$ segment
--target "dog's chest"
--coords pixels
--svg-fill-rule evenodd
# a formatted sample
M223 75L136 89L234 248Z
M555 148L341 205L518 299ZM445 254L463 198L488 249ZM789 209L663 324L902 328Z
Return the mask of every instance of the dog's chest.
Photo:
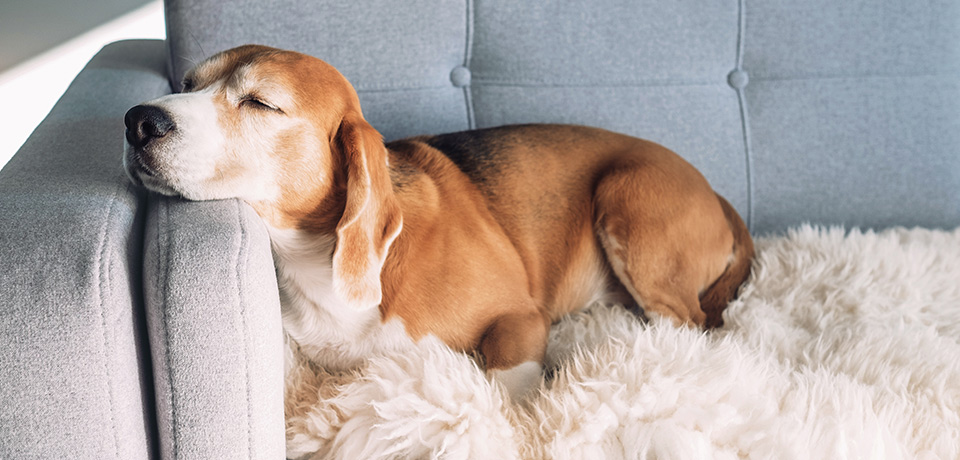
M371 356L412 346L413 342L398 319L383 324L378 307L360 311L342 301L334 292L332 261L334 239L309 237L296 230L270 229L281 299L283 326L285 331L300 347L301 352L310 360L330 371L342 371L358 368Z

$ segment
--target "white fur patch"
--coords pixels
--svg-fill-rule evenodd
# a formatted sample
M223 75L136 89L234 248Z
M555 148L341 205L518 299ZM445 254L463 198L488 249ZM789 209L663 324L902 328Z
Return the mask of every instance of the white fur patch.
M154 178L146 176L141 177L145 186L153 190L168 194L182 194L186 196L197 196L200 192L199 185L215 175L217 166L225 151L225 139L218 121L218 115L212 91L185 94L170 94L145 103L160 108L170 115L175 127L162 142L158 142L151 153L159 177Z
M532 361L528 361L508 369L499 369L489 370L488 374L492 380L496 381L503 385L513 401L521 401L535 386L539 382L542 371L542 367L540 363Z
M384 324L377 306L361 310L354 307L339 296L334 289L332 264L333 238L305 234L298 230L268 228L271 239L280 290L284 330L300 347L302 353L315 363L331 371L345 371L357 368L369 357L389 351L403 350L412 346L413 342L400 321L394 320Z
M528 398L523 405L503 405L500 393L468 358L431 341L409 351L371 360L358 376L335 376L303 368L288 385L288 453L319 458L665 458L889 458L960 458L960 303L960 229L950 232L898 229L875 234L804 228L783 237L757 240L757 270L727 313L725 328L706 334L660 321L646 326L620 306L597 305L567 318L553 328L547 353L548 377L544 391Z

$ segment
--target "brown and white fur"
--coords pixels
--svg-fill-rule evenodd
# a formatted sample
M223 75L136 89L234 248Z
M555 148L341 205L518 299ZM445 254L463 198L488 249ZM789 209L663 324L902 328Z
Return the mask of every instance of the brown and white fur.
M668 149L647 141L594 128L557 125L522 125L406 139L384 144L380 134L364 120L356 93L346 79L325 61L297 53L248 44L216 55L187 72L183 93L165 96L131 109L126 116L125 168L133 181L159 193L195 200L239 198L252 205L268 226L280 285L284 330L310 360L333 371L352 369L379 352L402 349L431 334L457 350L481 352L489 372L517 397L538 380L550 323L597 299L634 300L647 315L666 316L679 325L719 326L722 312L748 274L754 248L740 217L693 166Z

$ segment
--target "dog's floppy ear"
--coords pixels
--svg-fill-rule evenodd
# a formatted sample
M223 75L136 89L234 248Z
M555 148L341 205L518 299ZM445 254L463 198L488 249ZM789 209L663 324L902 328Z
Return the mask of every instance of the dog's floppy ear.
M400 232L402 225L402 216L393 192L387 165L387 153L381 135L357 113L344 116L334 142L340 151L346 180L345 209L336 229L337 239L332 263L334 289L339 297L355 308L364 309L378 306L382 299L380 275L389 247Z

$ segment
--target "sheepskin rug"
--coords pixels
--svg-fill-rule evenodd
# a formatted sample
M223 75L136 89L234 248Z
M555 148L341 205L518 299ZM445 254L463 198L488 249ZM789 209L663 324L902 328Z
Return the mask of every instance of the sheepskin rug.
M434 340L421 341L418 353L376 358L354 375L331 375L298 360L288 373L286 408L288 457L295 458L372 459L405 458L479 459L846 459L960 459L960 232L894 229L878 233L802 227L782 237L758 238L754 273L725 314L726 326L706 333L659 323L643 323L620 305L595 304L553 326L546 371L539 391L523 403L511 403L500 388L488 382L472 357L450 351Z

